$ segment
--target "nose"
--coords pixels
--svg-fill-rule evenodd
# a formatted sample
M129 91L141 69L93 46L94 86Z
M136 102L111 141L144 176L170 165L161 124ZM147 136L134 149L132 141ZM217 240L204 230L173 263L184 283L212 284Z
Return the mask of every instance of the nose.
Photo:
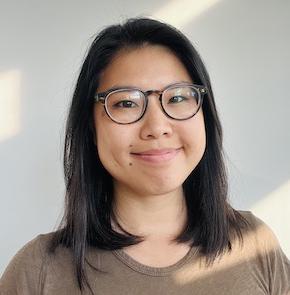
M173 132L172 123L172 119L171 119L165 115L161 107L159 100L159 95L155 94L151 94L148 98L148 103L146 111L143 117L140 121L141 124L140 137L145 140L150 139L157 139L161 137L170 137Z

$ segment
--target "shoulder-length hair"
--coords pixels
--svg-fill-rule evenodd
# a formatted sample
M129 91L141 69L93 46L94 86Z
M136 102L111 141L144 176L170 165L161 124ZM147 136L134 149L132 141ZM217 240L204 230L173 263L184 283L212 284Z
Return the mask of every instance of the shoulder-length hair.
M54 234L50 246L51 253L60 245L71 249L76 272L76 278L81 291L85 284L89 286L85 269L85 254L88 246L109 250L118 249L141 242L143 237L133 235L126 231L122 234L113 230L111 224L111 218L115 219L112 208L113 192L112 178L100 162L94 141L95 134L93 120L94 97L102 71L109 65L116 53L125 48L136 48L146 45L160 45L170 49L179 59L183 63L194 83L205 86L207 90L202 107L204 116L206 133L206 148L202 159L183 184L184 193L188 210L187 225L176 239L178 243L191 241L192 246L198 246L208 262L213 262L216 257L231 249L232 236L237 236L242 242L242 229L245 224L243 217L229 205L227 200L228 190L227 179L222 150L222 128L219 120L209 77L206 69L199 55L191 43L181 32L169 25L156 20L146 18L128 19L124 24L112 25L101 31L94 40L88 52L81 69L73 96L67 120L64 151L64 171L66 188L65 205L65 212L59 228Z

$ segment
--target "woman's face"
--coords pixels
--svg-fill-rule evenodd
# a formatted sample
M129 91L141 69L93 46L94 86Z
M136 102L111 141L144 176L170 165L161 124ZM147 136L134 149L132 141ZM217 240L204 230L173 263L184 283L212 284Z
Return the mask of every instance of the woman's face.
M157 94L151 94L146 112L140 121L126 125L121 125L114 122L107 116L103 105L99 103L95 104L94 115L94 121L96 133L96 143L99 157L103 165L112 176L114 180L114 189L132 193L136 195L157 195L180 190L183 182L197 165L201 159L205 149L206 136L202 109L192 118L182 121L177 121L166 116L163 112ZM148 45L140 48L121 50L101 75L98 92L102 92L114 87L133 86L145 91L152 89L160 90L168 85L179 82L193 82L184 66L176 56L166 48L158 45Z

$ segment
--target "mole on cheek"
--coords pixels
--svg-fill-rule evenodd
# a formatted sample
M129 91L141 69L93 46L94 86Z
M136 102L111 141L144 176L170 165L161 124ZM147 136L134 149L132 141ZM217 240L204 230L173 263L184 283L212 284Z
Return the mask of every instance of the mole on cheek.
M128 146L131 148L134 146L131 144ZM132 164L133 163L129 162L129 166L132 166Z

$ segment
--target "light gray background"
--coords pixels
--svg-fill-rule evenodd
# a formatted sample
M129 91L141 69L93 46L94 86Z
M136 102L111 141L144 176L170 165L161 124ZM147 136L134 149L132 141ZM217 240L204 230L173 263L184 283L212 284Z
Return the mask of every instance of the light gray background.
M0 1L0 196L1 200L0 215L0 274L19 248L40 233L52 231L59 222L62 211L64 190L62 170L62 149L65 119L68 105L82 60L93 35L106 25L117 22L129 17L142 15L156 17L177 26L193 41L203 58L210 74L225 135L225 147L231 182L231 202L236 208L251 210L268 223L276 234L286 254L290 257L290 131L290 97L289 93L290 71L290 0L256 1L220 0L174 0L170 1L150 0L137 3L133 0L119 1Z

